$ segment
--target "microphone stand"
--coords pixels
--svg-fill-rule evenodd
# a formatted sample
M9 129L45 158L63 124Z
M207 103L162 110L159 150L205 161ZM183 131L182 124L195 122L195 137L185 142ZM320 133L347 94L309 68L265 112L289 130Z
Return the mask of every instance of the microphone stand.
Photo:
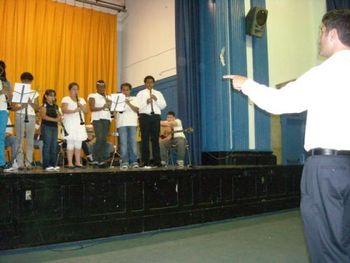
M117 133L115 129L114 135L113 133L114 137L114 141L113 150L114 148L112 159L110 165L109 169L110 168L114 168L113 164L116 154L119 158L120 156L120 155L117 150ZM118 96L113 109L113 113L114 113L118 104L119 100L119 96ZM116 128L116 124L115 127Z

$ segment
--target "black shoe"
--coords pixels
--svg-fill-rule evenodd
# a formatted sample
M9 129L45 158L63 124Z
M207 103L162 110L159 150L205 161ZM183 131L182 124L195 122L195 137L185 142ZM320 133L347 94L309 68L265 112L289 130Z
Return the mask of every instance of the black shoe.
M140 165L141 168L146 166L150 166L150 163L148 162L141 162Z
M155 162L157 163L152 164L152 167L156 168L161 167L162 167L162 164L159 162Z
M107 168L108 166L109 165L105 162L100 162L99 164L98 162L98 167L101 168Z

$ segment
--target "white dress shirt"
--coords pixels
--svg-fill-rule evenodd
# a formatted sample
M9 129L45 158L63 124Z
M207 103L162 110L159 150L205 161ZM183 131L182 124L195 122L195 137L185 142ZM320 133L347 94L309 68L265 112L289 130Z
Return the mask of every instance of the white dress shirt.
M138 93L136 97L138 101L139 107L139 113L142 114L146 114L150 115L152 111L151 103L147 104L147 100L149 99L151 94L149 89L145 88L139 92ZM162 110L166 107L166 102L161 92L160 92L156 90L152 89L152 94L156 96L158 100L153 100L153 106L154 114L156 114L160 115Z
M295 81L289 83L281 89L268 88L264 85L260 85L252 80L247 80L242 87L242 92L248 96L257 106L273 114L296 113L307 111L307 116L304 147L306 151L315 148L323 148L339 150L350 150L350 123L349 119L350 113L350 50L344 50L336 53L321 64L309 70Z

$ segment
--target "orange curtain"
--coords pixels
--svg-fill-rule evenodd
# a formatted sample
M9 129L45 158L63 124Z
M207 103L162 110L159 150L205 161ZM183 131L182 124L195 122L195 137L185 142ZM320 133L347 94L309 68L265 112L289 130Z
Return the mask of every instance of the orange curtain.
M74 6L67 4L54 2L50 0L0 0L0 60L5 60L7 67L7 77L12 85L18 81L22 72L29 71L34 75L33 89L39 90L41 98L46 89L51 88L56 90L59 103L63 96L68 95L68 83L77 82L80 86L80 96L86 98L88 94L95 91L95 84L97 80L102 79L107 83L107 92L116 91L117 62L117 16Z

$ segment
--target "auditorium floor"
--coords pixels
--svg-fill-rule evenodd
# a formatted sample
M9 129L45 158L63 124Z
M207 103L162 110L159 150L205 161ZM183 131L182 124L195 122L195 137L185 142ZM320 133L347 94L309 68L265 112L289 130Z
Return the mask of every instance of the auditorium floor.
M245 263L256 262L267 263L308 262L308 259L299 210L290 210L205 224L139 234L121 236L101 239L24 249L0 251L0 263L9 262L13 263L20 262L26 263L53 262L57 263L76 262L92 263L115 262L179 262L183 263L190 262L232 262Z

